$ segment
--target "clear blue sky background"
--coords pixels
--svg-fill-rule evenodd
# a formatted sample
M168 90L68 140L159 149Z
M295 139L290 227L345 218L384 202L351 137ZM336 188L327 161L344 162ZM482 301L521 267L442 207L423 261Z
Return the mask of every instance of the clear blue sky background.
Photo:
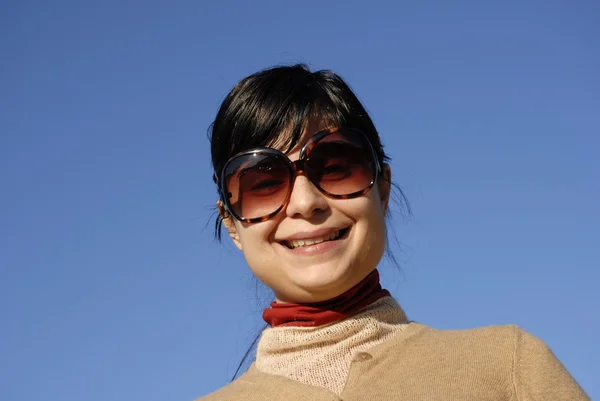
M599 340L600 220L600 7L596 1L311 1L4 1L0 5L0 397L1 401L41 400L190 401L225 384L261 324L260 314L269 297L250 275L243 259L229 240L220 245L212 241L211 209L215 201L206 131L227 91L243 76L273 64L303 61L313 67L334 69L347 79L372 114L393 161L393 176L411 200L415 217L407 221L398 211L392 225L402 246L392 246L403 270L384 260L381 267L384 285L397 297L411 318L438 328L463 328L515 323L545 340L593 398L600 398Z

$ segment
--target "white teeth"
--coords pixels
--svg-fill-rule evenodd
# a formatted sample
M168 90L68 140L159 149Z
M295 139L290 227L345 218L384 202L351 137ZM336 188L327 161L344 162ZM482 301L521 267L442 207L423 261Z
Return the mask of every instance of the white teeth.
M340 231L336 231L324 237L315 238L311 239L296 240L288 241L288 245L292 248L296 248L304 246L308 246L326 241L333 240L337 239L339 237Z

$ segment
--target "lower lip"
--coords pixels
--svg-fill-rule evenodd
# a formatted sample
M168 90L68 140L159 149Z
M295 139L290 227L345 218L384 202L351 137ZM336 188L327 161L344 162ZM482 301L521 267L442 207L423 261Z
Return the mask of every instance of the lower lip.
M334 249L340 245L344 241L348 238L349 232L345 233L343 238L339 238L335 240L324 241L320 243L307 246L303 246L295 248L289 248L284 245L282 245L286 250L296 255L312 255L324 253Z

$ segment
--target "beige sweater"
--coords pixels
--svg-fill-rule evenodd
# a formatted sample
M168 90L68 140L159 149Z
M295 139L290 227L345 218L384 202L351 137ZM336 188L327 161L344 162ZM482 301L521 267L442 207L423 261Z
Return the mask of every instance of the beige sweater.
M289 327L273 328L264 331L258 346L256 361L249 370L232 383L197 401L276 400L347 401L380 400L384 401L501 400L529 401L590 400L583 391L543 342L515 326L490 327L470 330L441 331L416 323L408 323L403 311L391 297L381 299L350 318L324 326L312 328Z

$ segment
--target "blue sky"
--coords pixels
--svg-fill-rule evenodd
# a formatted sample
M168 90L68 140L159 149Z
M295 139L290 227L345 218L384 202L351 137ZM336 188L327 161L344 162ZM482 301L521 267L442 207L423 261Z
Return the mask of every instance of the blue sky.
M594 1L428 1L250 2L118 1L2 1L0 19L0 400L13 401L41 399L62 400L190 401L225 384L261 324L260 315L270 296L252 277L232 242L213 243L211 213L217 195L212 182L206 131L227 91L243 76L270 65L297 62L335 70L349 82L372 115L392 158L393 177L410 199L415 216L406 220L398 210L392 224L401 246L392 245L402 271L384 259L380 268L383 283L398 299L412 319L440 328L463 328L499 324L517 324L546 341L592 398L600 398L599 293L600 169L598 161L600 119L600 6Z

